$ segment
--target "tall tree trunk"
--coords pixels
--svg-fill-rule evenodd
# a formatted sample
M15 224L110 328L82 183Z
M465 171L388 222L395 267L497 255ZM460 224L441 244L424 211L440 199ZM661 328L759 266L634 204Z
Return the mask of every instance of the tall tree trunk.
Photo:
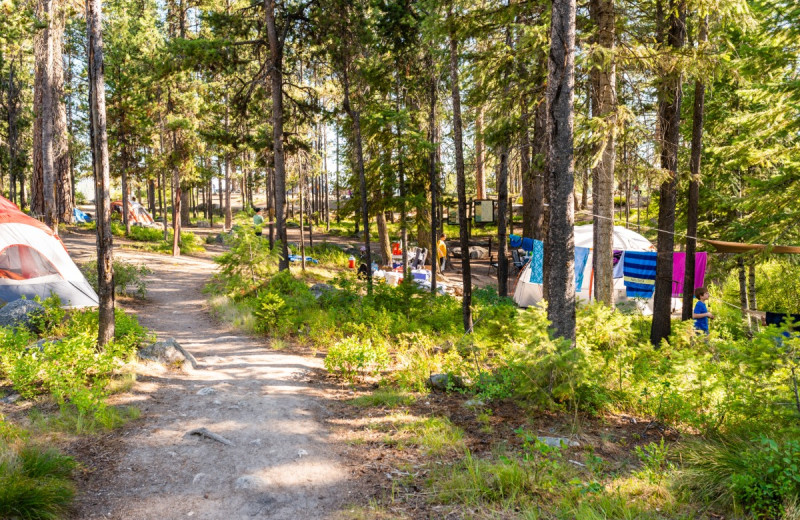
M301 165L298 179L299 201L300 247L301 265L301 270L305 271L306 266L305 261L305 238L304 234L306 215L304 204L304 195L305 189L304 182L305 170Z
M603 118L605 127L603 138L598 144L600 157L592 172L594 252L593 250L594 263L595 299L609 306L614 306L613 257L614 188L615 153L617 96L616 91L615 27L614 0L590 0L589 5L590 16L596 27L595 43L598 48L598 57L591 70L591 93L593 118ZM584 186L584 198L587 190Z
M339 176L340 172L339 166L340 162L339 137L338 125L336 131L336 179L335 183L336 191L336 220L337 224L341 222L341 210L340 189L341 185Z
M757 310L756 289L756 280L755 265L753 260L751 260L748 265L748 302L750 310Z
M747 316L748 303L747 294L747 290L746 275L744 259L742 255L738 255L737 260L736 258L739 286L740 311L743 318Z
M680 113L682 92L680 71L671 71L665 74L659 97L658 115L661 129L662 143L660 160L662 169L668 172L669 178L662 183L660 189L657 248L658 253L657 262L652 325L650 339L653 345L658 346L671 334L671 305L675 215ZM677 50L684 46L685 34L685 0L670 0L668 43L671 48Z
M548 150L547 121L547 104L545 98L537 104L534 119L534 140L532 146L533 155L531 159L532 163L531 173L532 185L530 200L524 200L526 206L530 205L531 213L531 233L530 237L541 241L545 240L545 229L544 225L545 213L545 200L547 196L546 181L548 176L546 167Z
M35 85L34 110L36 117L34 124L34 171L31 184L32 192L32 210L35 215L42 215L47 226L58 233L57 186L60 176L56 169L59 165L58 156L64 137L58 124L59 108L63 86L62 62L61 64L64 26L64 18L58 0L39 0L37 7L37 14L40 20L46 20L48 26L39 30L35 37Z
M192 187L189 182L183 181L181 188L181 221L182 225L190 225L190 220L192 205Z
M483 106L478 106L475 123L475 146L476 168L476 199L486 199L485 166L485 149L483 132L484 114L484 110Z
M695 83L695 96L693 110L693 121L690 166L691 178L688 193L687 217L686 259L682 300L682 320L690 320L692 316L693 291L695 284L695 271L696 261L695 257L699 198L699 186L703 128L704 122L704 107L705 85L702 79L698 78ZM701 23L698 43L701 47L707 40L707 30L708 18L706 15Z
M91 131L91 142L96 185L97 257L99 307L98 347L102 348L113 340L115 332L113 260L113 244L110 226L110 187L109 158L107 142L105 91L103 71L103 48L101 28L102 13L101 8L101 0L87 0L88 65L90 89Z
M322 158L324 181L324 207L326 231L330 231L330 204L329 181L329 174L327 164L327 128L323 124L323 147L322 151L323 159Z
M547 100L549 145L548 160L550 201L549 226L544 249L550 268L546 274L545 282L548 292L548 318L551 322L556 336L574 340L575 336L574 210L573 192L574 186L573 153L575 24L576 20L576 0L554 0L552 6L551 42L548 63Z
M359 177L361 205L365 250L367 261L367 275L368 293L372 293L372 270L371 265L372 261L370 241L367 188L366 183L360 119L360 111L353 108L351 103L349 77L348 72L346 69L342 76L342 80L344 92L344 98L343 102L345 111L350 117L353 125L353 137L355 148L355 153L356 165ZM350 65L345 64L345 69Z
M437 289L437 274L439 271L439 264L437 256L437 184L438 186L436 167L436 119L437 87L437 78L435 74L435 68L432 57L429 53L426 60L426 65L431 73L429 89L429 104L428 137L431 147L428 157L429 178L431 197L430 233L431 281L431 292L435 297Z
M521 190L523 202L522 213L522 236L527 237L534 237L534 222L536 210L534 204L536 185L536 178L533 170L531 166L531 138L529 128L529 119L530 115L527 109L527 102L523 100L521 117L522 125L520 149L520 164Z
M224 163L225 173L225 229L229 231L232 227L232 214L231 199L232 183L231 160L229 153L225 153Z
M473 327L471 304L471 270L469 250L469 231L467 223L467 211L465 169L463 153L463 128L461 112L461 106L460 87L458 69L458 43L454 28L451 27L449 38L450 48L450 72L453 110L453 129L455 152L455 161L457 188L459 228L459 236L461 252L463 293L462 300L462 319L465 332L470 333Z
M129 201L128 172L129 165L127 148L123 142L121 155L122 157L122 173L121 177L122 199L122 203L123 221L125 229L125 234L126 236L130 235L131 225L129 214L130 208Z
M381 257L383 264L391 267L392 261L392 257L391 246L385 212L381 211L378 211L376 217L379 239L379 248Z
M507 255L508 243L507 239L508 213L508 191L509 147L505 136L499 148L499 165L497 178L498 202L498 295L502 297L508 296L508 266Z
M505 298L508 294L508 271L507 250L508 246L507 237L507 225L513 221L513 216L509 214L508 193L510 138L510 134L506 134L502 139L499 149L499 165L497 179L498 205L498 295ZM508 27L506 33L506 45L509 49L513 49L511 31ZM507 82L510 71L505 73ZM509 94L506 86L504 94Z
M147 197L148 209L151 215L152 216L156 215L155 198L155 181L152 179L148 179L147 184Z
M18 151L20 99L20 88L15 77L15 61L12 59L9 65L8 82L7 103L8 149L10 184L9 194L12 202L18 202L20 207L24 207L21 197L17 198L17 181L23 182L23 175L21 170Z
M275 0L264 0L270 54L269 71L271 83L272 109L273 146L275 205L277 238L281 245L281 258L279 264L279 270L289 270L288 247L285 216L285 203L286 185L285 162L283 142L283 107L282 88L283 76L282 72L283 54L283 41L279 40L275 20Z
M172 256L180 256L180 240L182 205L182 192L180 184L180 174L177 164L172 166L173 209L172 213L173 223L173 235ZM177 134L173 130L173 146L175 150L178 146L177 141Z
M403 278L404 282L411 283L410 274L408 268L408 231L407 212L406 189L404 154L403 144L401 138L402 136L401 125L399 118L396 124L397 154L398 160L397 165L399 186L400 204L400 218ZM399 115L401 112L401 103L402 91L397 81L396 111ZM337 157L338 155L338 138L337 140ZM338 177L338 160L337 162L337 179ZM405 103L404 97L402 102Z

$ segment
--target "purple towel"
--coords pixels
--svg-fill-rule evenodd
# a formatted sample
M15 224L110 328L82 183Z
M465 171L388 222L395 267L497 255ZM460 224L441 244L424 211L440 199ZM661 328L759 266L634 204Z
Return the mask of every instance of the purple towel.
M684 287L684 276L686 264L686 252L673 252L672 297L678 297L682 296ZM695 254L695 286L693 290L703 286L707 262L707 252L699 252Z

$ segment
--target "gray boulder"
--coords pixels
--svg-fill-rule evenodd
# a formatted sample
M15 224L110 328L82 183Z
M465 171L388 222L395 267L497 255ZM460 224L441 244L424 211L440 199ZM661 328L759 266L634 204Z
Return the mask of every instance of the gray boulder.
M488 255L488 251L486 248L478 246L470 246L468 250L470 259L479 259L484 258ZM453 256L457 258L462 258L461 247L453 247L451 250Z
M25 327L32 328L35 318L44 312L44 307L40 304L32 300L19 299L11 302L4 306L0 311L0 327Z
M317 300L323 295L333 292L337 290L336 288L328 284L318 283L313 285L310 289L311 292Z
M182 347L174 338L169 338L163 341L158 341L146 347L139 349L138 354L139 358L146 360L159 362L165 364L174 364L181 365L188 360L193 368L197 368L197 362L193 355Z
M488 254L488 249L478 246L471 246L469 249L470 259L480 259L485 258Z
M464 388L465 386L463 381L460 377L450 374L433 374L429 377L428 384L434 389L442 391L447 391L451 389Z
M558 448L563 447L580 447L580 443L563 437L537 436L538 440L550 447Z

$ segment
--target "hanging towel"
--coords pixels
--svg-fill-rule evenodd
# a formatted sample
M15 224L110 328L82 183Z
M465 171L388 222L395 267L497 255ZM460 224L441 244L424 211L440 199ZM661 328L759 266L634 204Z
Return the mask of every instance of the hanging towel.
M673 256L672 297L681 297L684 291L684 281L686 261L686 252L674 252ZM707 262L707 252L699 252L695 254L695 281L693 290L703 286Z
M538 240L533 240L531 263L531 270L530 283L543 284L543 242Z
M522 238L521 243L521 248L527 252L532 252L534 247L534 239L528 238Z
M509 237L510 247L513 248L520 248L522 243L522 237L514 234L510 234Z
M574 247L574 270L576 286L576 291L580 292L582 287L585 268L589 257L590 249L583 247Z
M654 290L656 274L656 266L657 252L626 251L624 257L624 284L626 288L627 297L651 298L653 294Z
M623 270L624 262L624 251L614 251L614 258L613 279L624 278L624 268ZM619 257L617 256L619 253Z

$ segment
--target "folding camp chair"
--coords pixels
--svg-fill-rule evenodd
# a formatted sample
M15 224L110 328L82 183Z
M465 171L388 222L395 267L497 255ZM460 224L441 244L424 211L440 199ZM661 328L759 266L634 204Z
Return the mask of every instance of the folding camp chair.
M427 255L427 249L418 247L415 247L412 252L413 253L413 257L410 262L411 269L420 269L424 268L425 262Z
M513 266L518 274L522 269L525 266L526 262L520 254L518 249L512 249L511 254L512 252Z

